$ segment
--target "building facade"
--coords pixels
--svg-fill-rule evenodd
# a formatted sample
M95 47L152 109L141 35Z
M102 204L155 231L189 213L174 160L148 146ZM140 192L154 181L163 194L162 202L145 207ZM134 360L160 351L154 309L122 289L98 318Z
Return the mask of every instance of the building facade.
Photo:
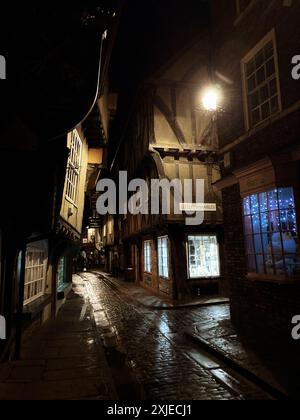
M25 8L18 16L18 26L24 37L19 37L16 33L12 40L17 61L15 67L11 58L11 68L18 69L18 74L11 73L12 79L5 112L1 117L0 134L0 187L2 204L0 211L0 316L5 319L6 339L0 341L0 357L19 357L23 331L55 316L70 287L74 258L80 250L80 243L86 198L97 181L103 158L101 114L107 113L104 101L107 84L107 73L118 19L119 5L117 1L101 7L74 6L71 15L69 7L40 7L36 4ZM25 22L33 31L21 30ZM16 108L14 100L17 96L21 99Z
M299 299L300 295L299 210L300 201L299 190L299 140L300 136L299 121L299 83L292 78L292 59L299 51L300 32L298 18L300 11L300 2L220 0L211 2L213 29L214 72L215 81L222 89L224 100L224 112L218 121L222 179L217 185L223 196L226 265L224 274L230 285L231 308L233 321L245 331L255 332L261 330L269 336L273 334L290 334L291 318L300 311Z
M218 142L214 117L202 107L202 96L211 85L209 37L206 27L202 29L199 39L182 51L159 71L144 81L139 93L137 101L114 167L114 176L118 177L119 171L128 171L128 181L138 178L145 180L150 188L151 180L171 182L176 179L182 183L189 178L195 185L196 179L204 180L204 198L206 203L211 203L214 211L206 211L203 223L189 227L185 222L185 214L178 215L172 204L167 214L150 214L142 214L121 216L121 236L122 245L120 259L124 262L125 276L156 294L172 300L180 300L208 293L226 292L226 286L223 280L223 237L221 195L213 189L213 185L220 177L217 154ZM171 190L170 202L172 203L175 192Z

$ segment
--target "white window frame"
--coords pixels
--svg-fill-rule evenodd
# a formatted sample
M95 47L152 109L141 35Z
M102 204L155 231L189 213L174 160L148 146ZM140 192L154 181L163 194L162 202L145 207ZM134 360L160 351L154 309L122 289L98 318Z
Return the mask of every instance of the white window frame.
M171 278L170 277L169 255L169 240L168 236L161 236L163 237L158 237L158 248L157 246L158 253L157 251L158 259L158 271L159 277L167 279ZM166 250L165 255L163 251L163 250Z
M82 154L82 141L79 134L75 128L70 134L71 138L70 145L70 151L68 161L66 183L66 199L76 206L77 204L79 183L80 177L81 164Z
M152 241L150 240L146 241L144 241L144 246L143 244L144 252L144 272L150 274L152 274Z
M187 249L187 264L188 278L192 280L194 279L205 278L211 278L209 279L219 278L221 275L220 251L218 239L217 234L213 233L205 233L201 234L191 234L187 235L186 245ZM189 237L198 237L203 238L208 237L212 237L216 238L217 253L218 269L218 274L214 275L206 276L191 276L190 258Z
M243 89L244 114L245 126L246 130L255 129L268 120L282 112L282 105L280 83L280 79L278 59L278 55L276 39L276 34L275 29L273 29L241 60L241 69ZM261 50L270 42L274 43L273 44L274 52L275 74L277 91L278 99L278 112L271 114L265 119L260 120L260 122L255 125L251 125L250 120L250 111L248 101L248 91L246 71L246 64Z
M25 278L24 299L24 306L36 300L41 297L45 294L46 281L47 277L47 266L48 262L47 257L47 253L44 249L32 247L29 247L26 252ZM37 292L33 293L34 289Z

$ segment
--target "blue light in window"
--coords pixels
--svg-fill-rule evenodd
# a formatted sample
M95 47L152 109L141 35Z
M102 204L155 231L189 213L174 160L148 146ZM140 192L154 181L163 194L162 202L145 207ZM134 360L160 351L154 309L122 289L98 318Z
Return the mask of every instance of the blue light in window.
M272 274L289 276L300 275L300 263L299 244L296 212L293 188L281 188L258 194L254 194L245 198L243 203L246 241L246 247L248 259L248 266L250 271L265 274Z

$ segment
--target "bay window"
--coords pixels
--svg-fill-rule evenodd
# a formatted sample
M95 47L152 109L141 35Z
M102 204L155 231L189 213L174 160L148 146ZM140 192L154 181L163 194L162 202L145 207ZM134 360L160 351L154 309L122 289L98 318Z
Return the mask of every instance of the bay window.
M254 273L272 275L292 277L300 274L300 267L299 244L296 216L296 212L293 188L280 188L246 197L243 201L244 215L244 224L246 243L246 250L248 262L248 269L250 273Z
M188 262L189 276L192 280L192 278L212 278L220 276L220 270L219 247L218 243L217 236L212 234L213 235L204 235L188 236Z
M159 276L165 278L169 278L169 254L168 237L162 237L158 238L158 268Z

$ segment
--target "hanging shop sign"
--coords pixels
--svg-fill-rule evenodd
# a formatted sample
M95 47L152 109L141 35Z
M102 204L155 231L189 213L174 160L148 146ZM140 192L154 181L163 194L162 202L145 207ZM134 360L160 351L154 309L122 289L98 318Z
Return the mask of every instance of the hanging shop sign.
M89 221L89 228L92 229L100 229L101 227L101 219L99 218L90 218Z

